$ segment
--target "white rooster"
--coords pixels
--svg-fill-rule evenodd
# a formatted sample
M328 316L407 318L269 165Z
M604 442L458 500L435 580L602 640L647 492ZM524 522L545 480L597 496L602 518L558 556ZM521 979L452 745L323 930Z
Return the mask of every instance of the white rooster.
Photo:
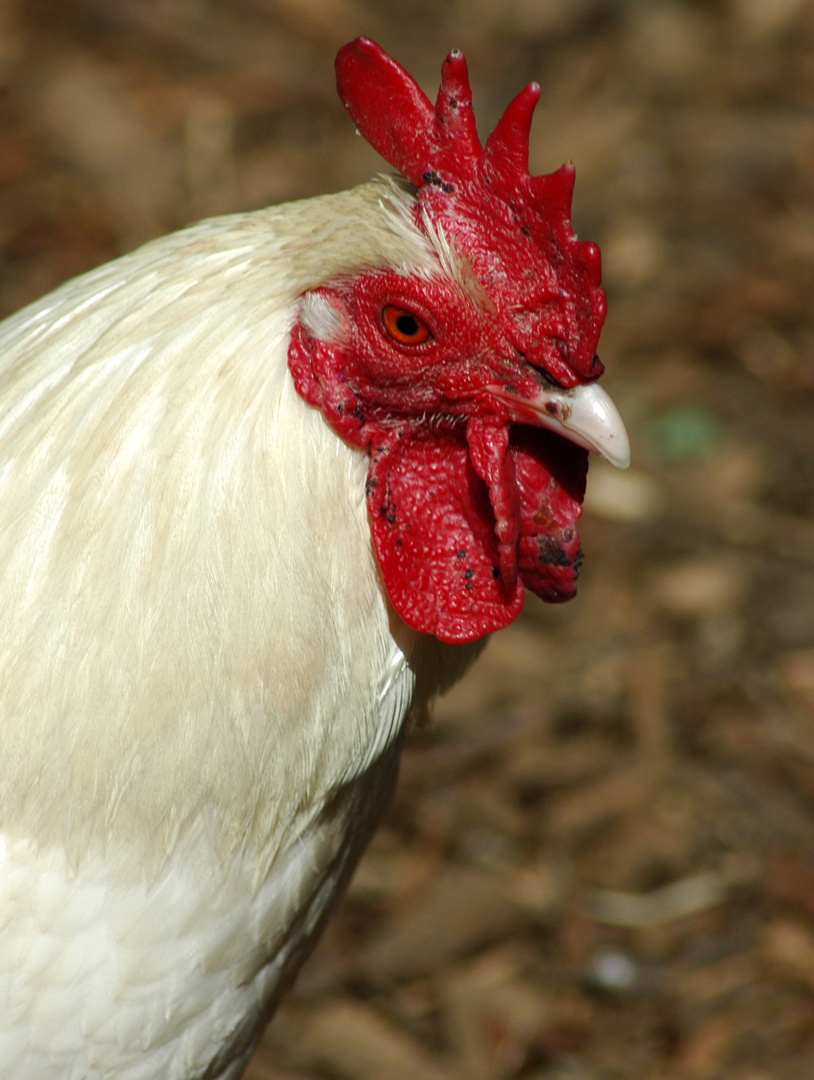
M626 465L627 439L619 415L594 380L602 372L595 351L604 312L597 248L576 240L568 222L572 169L533 179L527 172L528 131L539 90L532 83L510 104L484 150L477 141L463 56L448 56L436 107L377 45L361 38L342 49L337 60L340 94L358 128L399 173L339 194L204 222L156 242L61 287L0 326L0 1075L11 1080L222 1080L238 1078L278 998L293 977L372 832L392 787L405 720L465 669L483 636L515 618L527 587L551 601L572 596L580 552L576 531L589 448Z

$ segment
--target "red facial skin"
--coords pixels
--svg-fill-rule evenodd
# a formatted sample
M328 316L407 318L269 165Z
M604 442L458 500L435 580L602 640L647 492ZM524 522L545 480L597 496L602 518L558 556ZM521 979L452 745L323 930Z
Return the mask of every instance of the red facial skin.
M288 360L297 389L345 440L370 452L367 497L373 543L388 594L397 612L411 627L447 641L471 641L510 622L521 609L525 586L550 602L572 597L580 558L577 530L587 468L587 452L539 426L539 415L528 405L548 386L571 388L598 378L603 369L595 353L605 312L598 247L575 238L570 222L573 167L535 178L528 174L528 136L540 88L531 83L512 100L483 147L477 136L466 64L461 53L451 52L443 66L438 98L434 106L409 74L372 41L361 37L340 49L336 63L338 92L360 133L415 187L414 224L446 236L479 285L469 292L443 277L428 281L378 269L323 286L318 292L336 308L338 330L327 342L314 337L301 321L294 326ZM410 313L401 329L394 308Z
M588 453L549 431L520 425L528 416L521 403L536 394L548 381L507 338L498 320L477 309L448 282L408 278L390 271L371 271L318 290L338 310L340 344L320 341L298 322L292 332L288 361L299 394L319 409L340 437L370 452L367 497L373 543L390 599L399 615L413 628L452 642L470 641L510 623L522 608L524 585L550 602L573 596L580 553L576 524L584 491ZM387 307L405 308L425 324L431 335L417 345L396 341L386 327Z

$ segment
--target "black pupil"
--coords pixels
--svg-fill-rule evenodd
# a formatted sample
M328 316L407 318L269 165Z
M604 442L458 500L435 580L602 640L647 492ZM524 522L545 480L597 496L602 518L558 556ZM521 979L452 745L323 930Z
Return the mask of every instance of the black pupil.
M418 321L415 317L405 312L397 317L395 325L399 333L405 337L412 337L417 335L420 329Z

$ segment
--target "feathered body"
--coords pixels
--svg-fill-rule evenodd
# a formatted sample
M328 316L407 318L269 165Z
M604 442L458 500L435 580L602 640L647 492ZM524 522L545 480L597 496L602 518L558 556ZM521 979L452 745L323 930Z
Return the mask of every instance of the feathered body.
M364 497L367 456L339 439L297 395L287 368L287 342L303 293L323 280L371 263L430 274L439 260L406 216L410 197L388 178L339 195L250 215L214 220L151 244L56 291L3 325L0 388L0 589L6 613L0 644L0 821L0 1063L17 1080L63 1077L69 1061L82 1077L190 1077L198 1040L219 1042L233 1025L246 1046L254 1040L300 920L314 924L362 848L396 775L393 753L418 676L431 693L441 650L469 654L473 648L435 645L421 665L416 635L393 617L378 581Z
M578 561L576 529L588 445L607 453L624 434L593 382L601 367L592 352L604 312L596 253L562 226L541 317L530 302L503 304L505 284L479 267L479 257L406 179L381 178L345 193L205 222L165 238L63 286L0 326L0 1029L0 1074L20 1080L234 1080L364 847L393 786L404 721L466 668L485 633L513 619L526 586L553 600L571 595ZM425 106L405 74L369 41L346 48L345 99L359 99L358 63L408 87L407 113ZM540 288L538 275L523 272L526 292ZM447 64L460 85L462 57Z

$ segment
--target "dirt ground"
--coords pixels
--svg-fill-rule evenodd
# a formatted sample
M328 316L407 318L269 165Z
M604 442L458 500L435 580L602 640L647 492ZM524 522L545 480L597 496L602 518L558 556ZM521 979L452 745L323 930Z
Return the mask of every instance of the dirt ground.
M332 62L337 46L361 32L375 37L435 93L442 56L455 45L468 54L482 134L525 81L543 86L532 146L532 172L576 162L575 228L602 245L610 312L602 341L605 382L630 427L634 465L625 475L593 462L582 535L585 560L577 600L557 609L530 601L518 623L493 638L478 666L438 708L433 725L411 735L396 799L319 947L256 1053L247 1075L252 1080L806 1080L814 1076L814 24L814 4L803 0L394 0L6 0L0 7L0 312L10 312L63 280L161 233L203 216L343 188L382 168L375 154L356 136L335 95Z

